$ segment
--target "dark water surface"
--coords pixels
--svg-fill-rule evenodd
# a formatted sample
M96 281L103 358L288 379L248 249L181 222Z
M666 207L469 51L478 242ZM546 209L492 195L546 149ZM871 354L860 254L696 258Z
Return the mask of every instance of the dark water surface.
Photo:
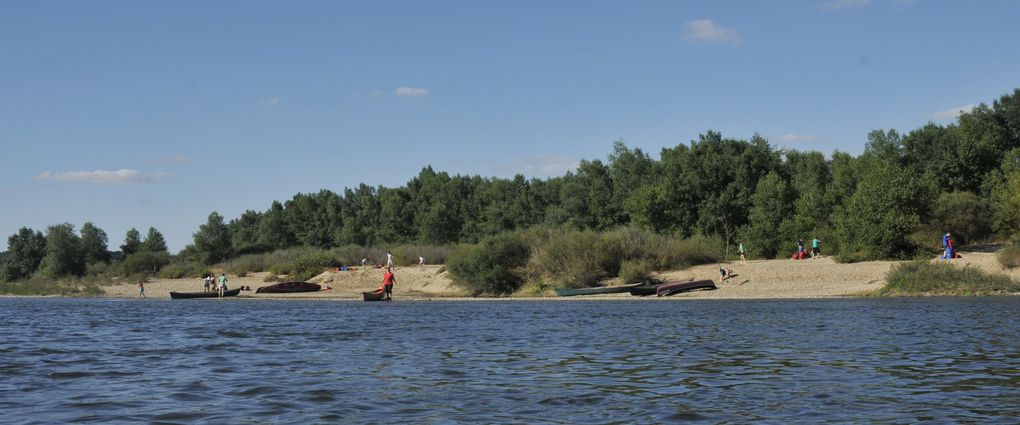
M0 299L0 422L31 423L108 422L207 423L577 423L772 422L776 423L867 422L1020 422L1020 298L761 301L403 302L383 303L223 300Z

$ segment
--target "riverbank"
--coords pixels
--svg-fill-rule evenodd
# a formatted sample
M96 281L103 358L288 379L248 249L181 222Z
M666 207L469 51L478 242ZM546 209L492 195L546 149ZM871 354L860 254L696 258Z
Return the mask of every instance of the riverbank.
M736 276L718 285L719 289L712 291L698 291L676 295L668 299L786 299L854 297L867 295L881 288L890 269L901 262L891 261L876 261L846 264L837 263L828 257L806 260L760 260L724 263L724 267L732 270ZM263 281L268 273L254 273L243 277L229 276L229 287L247 286L252 288L252 292L242 292L242 296L261 299L317 299L356 300L361 298L361 292L373 290L380 286L383 272L379 269L358 268L350 271L328 271L310 280L333 289L310 293L286 294L255 294L255 288L272 284ZM474 299L454 285L444 267L437 265L399 267L395 271L397 279L393 297L400 299L435 300L440 299ZM993 252L962 252L964 258L950 261L955 267L971 266L989 273L1004 274L1020 281L1020 269L1007 270L999 264ZM202 291L202 279L155 279L146 284L146 295L155 298L167 298L170 291ZM718 281L718 265L710 264L655 275L664 280L709 279ZM132 284L105 286L106 297L138 297L138 287ZM627 293L606 295L562 298L555 297L551 299L635 299Z

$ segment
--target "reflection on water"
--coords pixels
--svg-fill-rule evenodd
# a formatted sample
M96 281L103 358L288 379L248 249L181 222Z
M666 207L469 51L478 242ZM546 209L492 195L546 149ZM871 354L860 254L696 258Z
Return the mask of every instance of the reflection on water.
M780 301L406 302L382 303L215 300L165 301L48 299L0 299L0 411L5 413L0 422L39 423L126 421L139 422L398 423L447 422L580 423L747 422L935 422L1020 421L1020 298L970 299L818 300Z

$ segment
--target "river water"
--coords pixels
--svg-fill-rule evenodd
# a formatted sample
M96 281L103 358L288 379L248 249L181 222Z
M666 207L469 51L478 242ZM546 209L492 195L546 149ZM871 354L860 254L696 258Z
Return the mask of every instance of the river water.
M1020 298L886 299L739 301L492 301L366 303L327 301L54 299L0 299L0 423L115 422L202 423L588 423L760 422L791 423L1020 422Z

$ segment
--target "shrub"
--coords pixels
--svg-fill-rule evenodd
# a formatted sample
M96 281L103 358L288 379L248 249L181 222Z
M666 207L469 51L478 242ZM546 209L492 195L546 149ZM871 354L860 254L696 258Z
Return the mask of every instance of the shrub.
M270 274L263 279L263 282L279 282L283 279L279 276L274 274Z
M590 231L568 231L552 235L548 240L538 242L534 249L528 267L531 279L543 279L550 282L556 288L576 288L596 286L602 278L611 277L604 267L613 259L609 257L615 249L612 243L603 243L596 232Z
M485 238L476 245L464 245L458 248L451 254L447 266L453 279L454 283L468 290L474 295L491 295L498 296L512 293L521 287L524 281L522 267L529 261L530 249L519 234L501 234Z
M957 267L945 262L932 263L924 261L915 261L894 266L887 276L886 285L877 291L876 295L944 295L948 296L971 295L991 295L1011 293L1020 291L1020 284L1009 277L1004 275L989 274L971 266Z
M333 255L327 251L320 251L298 258L293 262L291 272L289 278L293 280L307 280L321 273L328 268L337 267L341 265Z
M937 227L939 236L950 230L958 244L962 245L970 242L988 239L992 232L992 222L993 212L987 201L970 192L954 192L952 193L944 193L939 196L931 221L933 226Z
M651 277L650 271L652 270L652 265L650 260L628 260L621 263L619 275L623 284L629 284L633 283L646 282L650 281Z
M173 262L163 267L157 275L161 278L174 279L185 278L199 278L213 274L209 268L198 262L192 261L186 262Z
M165 252L154 253L148 252L138 252L126 256L119 265L122 275L146 275L158 273L163 266L167 265L170 261L169 254Z
M308 255L317 251L317 249L308 247L293 247L266 253L250 254L243 255L227 261L217 264L215 268L222 269L231 274L239 274L243 272L261 272L269 270L275 265L285 264L288 268L297 258Z
M996 255L997 258L1000 264L1007 268L1011 269L1020 266L1020 244L1015 244L1011 245L1008 245L1000 249Z
M56 295L61 296L99 296L104 294L104 292L95 279L81 278L72 278L68 277L55 280L35 278L26 281L7 283L0 283L0 294L10 295L31 296Z

